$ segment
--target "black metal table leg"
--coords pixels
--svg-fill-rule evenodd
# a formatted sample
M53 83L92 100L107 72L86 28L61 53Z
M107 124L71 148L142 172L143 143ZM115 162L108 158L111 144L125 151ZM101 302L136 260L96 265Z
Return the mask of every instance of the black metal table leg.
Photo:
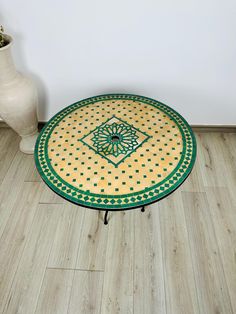
M145 212L145 207L143 206L142 205L141 212Z
M108 211L106 211L104 217L104 224L107 225L108 223L107 217L108 215Z

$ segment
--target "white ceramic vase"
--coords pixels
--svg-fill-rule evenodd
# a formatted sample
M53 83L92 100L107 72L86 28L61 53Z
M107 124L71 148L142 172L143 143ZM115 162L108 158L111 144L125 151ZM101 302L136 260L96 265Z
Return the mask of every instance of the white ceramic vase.
M38 133L37 107L38 101L37 91L32 81L16 71L11 54L12 37L7 36L8 42L10 43L0 49L0 117L13 129L21 136L20 149L23 153L31 154L34 152L34 148Z

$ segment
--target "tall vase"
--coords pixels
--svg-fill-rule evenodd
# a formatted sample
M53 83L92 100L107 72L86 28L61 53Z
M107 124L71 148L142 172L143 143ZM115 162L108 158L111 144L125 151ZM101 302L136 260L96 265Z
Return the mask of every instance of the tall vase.
M33 152L36 139L38 134L37 107L38 100L37 91L32 81L28 78L17 72L11 55L12 38L7 35L8 44L0 49L0 117L13 129L21 136L20 149L23 153L32 154Z

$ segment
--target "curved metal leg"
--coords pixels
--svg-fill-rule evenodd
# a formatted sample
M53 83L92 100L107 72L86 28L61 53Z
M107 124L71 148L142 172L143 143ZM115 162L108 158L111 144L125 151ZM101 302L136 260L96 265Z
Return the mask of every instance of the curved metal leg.
M141 212L145 212L145 208L144 205L141 209Z
M107 225L108 223L107 217L108 215L108 211L106 211L104 217L104 224Z

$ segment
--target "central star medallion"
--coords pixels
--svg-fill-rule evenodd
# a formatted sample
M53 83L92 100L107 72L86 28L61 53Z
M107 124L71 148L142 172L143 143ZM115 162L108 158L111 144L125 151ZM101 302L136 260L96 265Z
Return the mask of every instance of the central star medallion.
M91 132L82 138L81 141L90 148L113 164L116 167L136 150L140 146L146 141L147 141L150 136L124 121L114 116Z

